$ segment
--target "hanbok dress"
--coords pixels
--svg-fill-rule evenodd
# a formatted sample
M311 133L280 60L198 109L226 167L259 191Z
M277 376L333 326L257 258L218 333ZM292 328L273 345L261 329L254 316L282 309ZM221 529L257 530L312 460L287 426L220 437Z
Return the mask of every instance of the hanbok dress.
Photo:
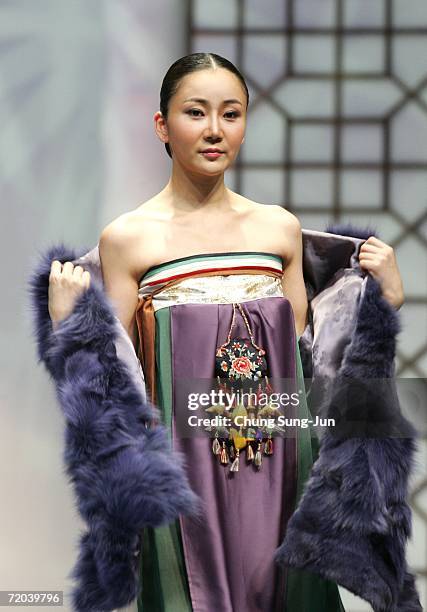
M257 466L242 453L237 471L231 471L231 459L226 466L213 451L212 435L186 436L180 434L178 422L184 420L188 411L179 389L180 381L215 379L215 351L225 341L230 330L235 304L241 305L250 324L255 343L266 351L270 376L274 379L293 380L299 391L299 401L293 413L296 419L311 419L307 404L302 365L292 307L282 290L283 259L276 254L256 251L208 253L169 260L148 270L140 280L136 317L139 333L138 355L142 364L149 396L158 407L170 434L173 447L182 452L190 484L203 502L204 518L181 516L175 523L157 528L145 528L141 536L140 573L142 588L137 604L139 612L339 612L344 610L336 584L304 571L283 567L274 562L274 552L283 540L287 522L296 507L317 452L316 439L310 427L294 427L294 434L273 437L274 453L268 456L263 453L261 464ZM244 337L248 335L244 319L236 315L232 337Z

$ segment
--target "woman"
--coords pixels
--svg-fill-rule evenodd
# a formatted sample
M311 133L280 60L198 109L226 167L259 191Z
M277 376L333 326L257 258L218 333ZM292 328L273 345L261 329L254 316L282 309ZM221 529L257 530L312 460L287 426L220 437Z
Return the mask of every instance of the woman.
M172 159L172 176L163 190L141 206L110 223L101 234L99 246L104 284L119 317L141 359L150 396L160 408L176 448L185 454L190 484L205 504L205 523L184 516L171 525L143 530L141 563L142 593L138 602L139 610L207 611L268 610L330 612L343 610L336 584L308 573L282 569L273 563L273 553L282 540L286 524L295 507L315 456L309 433L300 430L292 437L274 437L274 448L266 431L249 435L236 427L216 431L216 436L181 436L178 430L181 405L177 400L181 380L214 379L217 350L229 340L245 338L266 358L266 369L250 381L268 391L268 378L291 379L300 390L304 384L298 341L307 324L307 298L302 271L301 225L295 216L282 207L256 203L229 190L224 183L224 173L233 163L244 140L249 94L241 73L227 60L215 54L197 53L180 59L169 68L162 84L160 110L154 117L156 133ZM81 267L53 260L50 274L49 310L54 326L69 315L79 294L90 284L90 274ZM360 249L360 265L380 282L383 295L396 309L403 303L402 285L392 248L371 236ZM303 392L294 416L310 417ZM223 358L218 364L226 373L230 363Z

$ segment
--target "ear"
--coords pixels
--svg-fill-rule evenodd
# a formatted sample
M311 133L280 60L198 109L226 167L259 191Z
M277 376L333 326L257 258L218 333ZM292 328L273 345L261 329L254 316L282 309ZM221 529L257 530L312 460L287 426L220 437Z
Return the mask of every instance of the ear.
M168 130L166 120L161 112L162 111L157 111L153 117L155 130L160 140L164 143L168 143Z

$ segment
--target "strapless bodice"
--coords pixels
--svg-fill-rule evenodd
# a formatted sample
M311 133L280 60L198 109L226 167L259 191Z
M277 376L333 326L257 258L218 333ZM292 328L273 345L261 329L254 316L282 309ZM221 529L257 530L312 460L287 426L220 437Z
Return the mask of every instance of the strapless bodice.
M229 303L246 301L263 297L283 297L282 281L283 269L283 259L279 255L263 252L229 252L227 253L208 253L171 260L150 268L142 278L139 285L139 294L140 298L153 294L153 305L155 309L182 303Z

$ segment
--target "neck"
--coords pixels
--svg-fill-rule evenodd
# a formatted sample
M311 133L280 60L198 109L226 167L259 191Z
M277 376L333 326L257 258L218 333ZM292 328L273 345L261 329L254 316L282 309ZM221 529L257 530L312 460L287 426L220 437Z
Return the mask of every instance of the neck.
M230 192L224 183L224 173L213 176L190 173L182 168L177 163L173 163L172 173L168 183L162 191L163 196L168 200L175 210L190 211L201 209L217 210L229 208L231 203Z

